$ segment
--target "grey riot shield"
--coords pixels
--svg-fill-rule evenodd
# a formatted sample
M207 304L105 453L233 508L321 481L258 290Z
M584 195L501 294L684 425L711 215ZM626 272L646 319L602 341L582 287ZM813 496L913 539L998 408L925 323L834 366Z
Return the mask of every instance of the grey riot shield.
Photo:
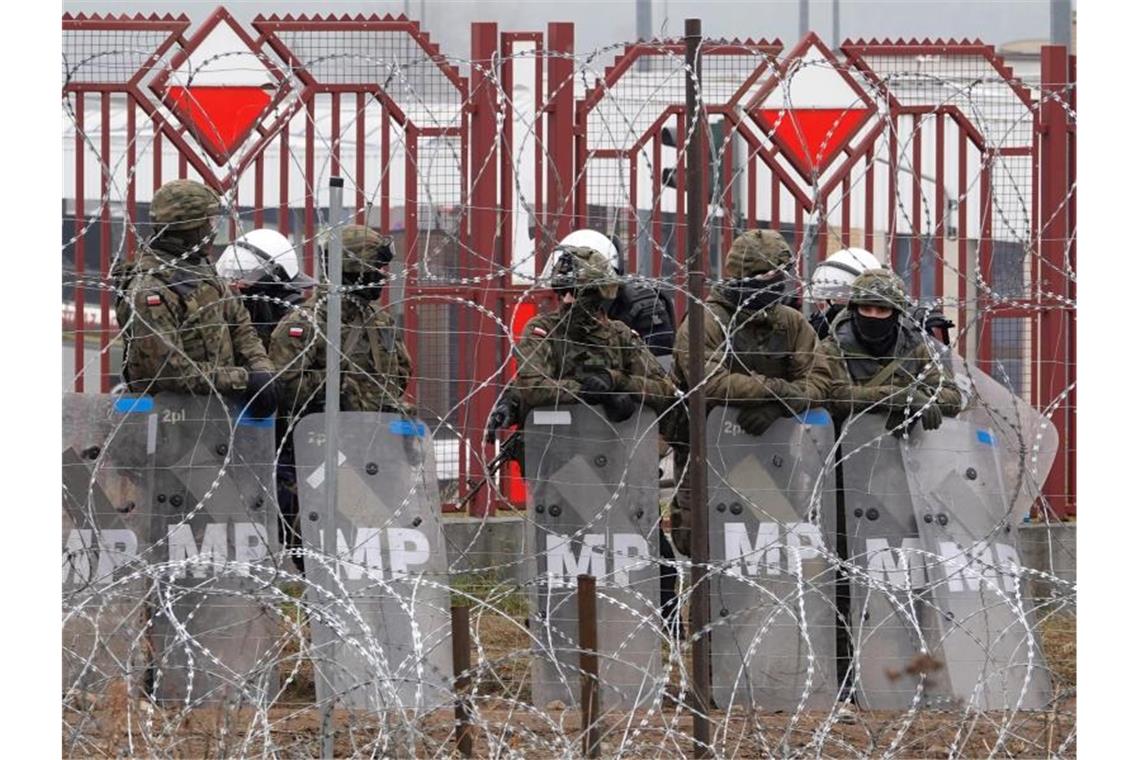
M952 361L955 381L964 396L965 408L958 418L968 420L976 426L989 429L995 434L1007 504L1012 504L1014 520L1019 520L1028 515L1033 504L1040 498L1044 482L1051 469L1059 447L1059 434L1051 421L991 376L953 354Z
M601 407L571 405L560 408L538 408L528 414L524 429L529 524L525 554L533 563L531 632L536 644L532 671L532 700L542 710L552 699L577 705L580 695L577 593L577 576L590 574L597 579L597 625L602 709L625 709L650 703L660 692L662 620L659 610L657 424L647 409L620 424L608 421Z
M293 431L312 643L318 703L373 710L400 708L429 710L449 702L452 673L448 571L432 439L425 423L388 413L340 412L336 512L330 515L325 479L325 414L302 417Z
M932 620L944 658L952 695L977 710L1042 709L1052 694L1048 670L1035 636L1035 614L1025 598L1015 523L1003 485L994 432L965 420L947 420L936 432L918 433L902 452L923 546L930 558L926 566L938 611Z
M239 406L216 397L157 394L148 415L155 430L151 448L152 533L159 547L153 570L154 657L153 690L159 703L203 704L217 702L266 704L276 689L276 646L280 624L274 583L280 579L278 525L274 477L274 421L239 418Z
M800 417L776 420L759 438L744 433L736 422L737 408L717 407L707 417L709 529L710 533L713 697L718 707L727 709L731 705L761 706L766 710L793 710L802 703L808 709L829 709L836 699L834 568L834 469L828 463L834 436L829 415L820 409Z
M858 703L865 709L902 710L917 706L946 707L945 672L925 672L923 652L933 656L938 642L932 639L930 624L934 614L925 563L900 442L886 430L884 415L863 413L848 420L839 439L850 600L847 628L852 648L852 677Z
M62 517L63 595L63 693L75 690L100 693L115 682L125 680L133 692L141 692L148 653L146 624L148 618L145 599L149 579L144 564L154 559L150 535L151 504L146 495L148 479L146 449L149 416L130 412L152 402L101 395L67 393L63 395Z

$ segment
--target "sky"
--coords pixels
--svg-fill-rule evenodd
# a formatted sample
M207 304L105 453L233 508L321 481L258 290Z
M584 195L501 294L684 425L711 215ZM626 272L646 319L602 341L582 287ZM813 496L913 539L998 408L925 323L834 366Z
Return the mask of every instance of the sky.
M501 31L539 31L550 21L575 21L576 49L580 52L636 39L635 0L389 0L382 2L348 2L236 0L193 0L134 2L123 0L67 0L63 4L64 11L96 13L185 13L198 22L219 5L225 5L238 20L248 21L260 13L332 13L397 14L406 10L412 18L419 19L445 53L460 58L469 57L471 21L497 21ZM1009 41L1049 37L1050 0L839 0L840 32L843 37L978 37L997 47ZM799 38L799 0L652 0L652 29L661 36L681 36L685 17L701 17L706 37L780 37L786 44ZM832 0L810 0L809 11L810 26L828 43L832 42Z

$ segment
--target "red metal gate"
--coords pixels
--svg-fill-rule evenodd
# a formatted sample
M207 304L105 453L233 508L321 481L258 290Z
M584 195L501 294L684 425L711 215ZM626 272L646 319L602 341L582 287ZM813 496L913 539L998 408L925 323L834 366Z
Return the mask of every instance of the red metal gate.
M117 257L134 255L136 224L147 221L146 200L166 178L197 177L224 192L233 212L230 233L271 224L300 244L311 273L328 177L342 174L355 219L397 236L405 264L390 303L402 316L416 364L415 396L449 444L450 504L462 498L492 452L480 439L493 401L512 372L510 344L541 294L528 285L554 243L577 226L613 231L624 241L627 271L674 281L680 306L685 225L707 223L713 264L740 228L777 225L795 242L802 276L835 247L860 245L887 257L918 299L940 300L959 327L955 348L1052 416L1064 447L1045 488L1054 512L1069 512L1075 505L1075 63L1060 46L1043 48L1040 87L1018 80L991 48L977 41L854 41L832 52L813 34L788 49L779 41L708 41L702 49L702 95L715 128L712 166L685 167L681 149L685 135L683 43L668 41L630 44L603 71L588 56L575 57L573 25L554 22L543 32L501 32L494 23L473 24L470 65L450 63L416 22L402 17L257 17L247 29L219 8L195 32L187 18L64 16L64 107L75 129L65 145L71 170L64 199L65 333L73 342L74 389L107 390L115 377L116 332L105 274ZM700 170L714 191L705 210L685 209L684 175ZM486 514L511 501L509 490L474 500L472 513Z

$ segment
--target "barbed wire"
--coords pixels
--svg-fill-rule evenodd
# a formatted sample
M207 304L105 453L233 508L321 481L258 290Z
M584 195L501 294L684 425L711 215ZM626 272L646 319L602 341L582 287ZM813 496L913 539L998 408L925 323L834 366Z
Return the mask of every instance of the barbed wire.
M1075 582L1068 572L1044 479L1070 445L1050 419L1072 403L1073 383L1049 399L1032 371L1038 318L1076 306L1069 293L1052 292L1046 272L1074 285L1073 232L1063 242L1065 268L1043 254L1044 232L1075 200L1075 181L1056 209L1042 205L1031 160L1042 107L1056 102L1073 123L1076 111L1053 91L995 106L994 88L1023 86L973 58L869 74L849 60L793 60L760 42L717 54L706 40L699 76L671 43L645 43L624 75L602 65L628 54L624 45L571 55L543 49L447 64L479 76L490 95L425 75L437 55L379 38L344 51L335 32L298 41L299 69L265 49L218 52L195 63L184 81L250 54L284 72L269 96L290 140L279 143L279 202L250 206L251 159L239 145L218 168L228 180L214 231L170 254L162 229L126 212L128 192L150 176L158 129L128 135L119 159L106 155L68 88L123 60L146 60L153 49L85 41L65 61L65 144L107 181L95 207L64 218L64 298L112 304L97 347L120 384L113 392L63 394L63 753L71 755L579 756L594 738L599 756L669 757L692 752L695 720L711 722L710 756L1067 756L1075 754ZM820 260L860 239L886 265L905 263L896 340L861 384L890 364L907 379L858 407L839 403L860 386L851 368L868 357L851 305L822 341L805 315L829 306L811 290ZM557 247L568 218L622 242L601 287L681 306L673 365L661 366L651 340L579 304L593 285L567 285L539 264L569 254ZM197 295L220 282L206 255L227 223L240 235L284 207L275 224L322 281L304 300L227 283L205 302ZM731 294L752 280L720 276L749 220L784 231L786 292L758 310ZM365 261L363 279L328 284L322 250L358 215L371 227L404 195L404 222L380 230L395 237L393 271ZM710 623L693 630L693 563L681 538L693 465L707 467ZM708 153L708 204L683 215L680 188L669 186L662 127L677 108L676 163L701 129ZM327 129L300 74L386 70L387 80L362 87L364 111L336 97L340 133ZM330 344L325 312L335 298L348 308L342 339L331 342L343 384L339 440L324 441L323 380ZM807 382L798 362L829 378L828 393L790 392L724 402L723 383ZM258 414L256 334L246 306L274 311L279 326L258 341L277 395L276 417ZM572 175L557 174L562 148L544 134L564 93L579 110ZM685 264L682 225L699 224L712 289L693 294L677 280ZM686 411L695 389L709 395L706 457L689 457ZM173 331L148 300L177 275L185 317ZM935 301L959 320L956 337L938 340L911 307ZM687 382L689 317L705 320L705 376ZM493 102L493 153L473 154L467 119ZM826 104L804 82L842 72L856 82L852 95ZM522 91L504 72L545 61L546 93ZM472 189L489 183L513 192L512 227ZM936 124L946 153L935 182L919 136ZM143 343L159 357L151 375L129 376L119 367ZM505 518L442 511L483 487L477 503L501 505ZM78 260L80 240L112 239L98 272ZM764 123L752 98L772 76L776 119ZM825 106L840 115L809 136L798 114ZM954 108L985 143L961 157ZM348 211L339 217L324 187L339 165ZM892 100L931 95L904 130ZM761 431L743 413L764 398L778 408ZM706 121L683 118L685 84L694 84ZM951 216L930 194L969 210L949 247ZM521 406L494 431L495 402L517 397ZM411 364L406 378L377 370L401 351ZM389 91L431 123L395 118ZM697 673L693 649L710 641L711 674ZM869 118L845 133L841 114L867 106ZM1046 531L1046 562L1028 559L1038 528ZM552 208L549 187L576 200L572 213ZM784 152L800 149L813 171L805 180ZM494 214L494 235L475 236L473 217ZM390 151L375 166L355 134ZM248 383L227 384L218 372L244 366ZM599 701L584 710L582 685L594 679ZM177 124L178 114L161 104L151 121ZM762 219L764 204L799 221ZM328 446L341 463L334 476L324 470ZM651 266L626 273L623 266L648 254ZM168 53L152 75L175 76ZM510 462L513 428L526 454ZM571 73L554 82L549 65L561 61ZM878 129L861 160L854 147ZM600 366L604 391L585 378ZM798 146L780 144L790 123ZM710 681L711 704L695 696ZM1032 509L1046 524L1024 526Z

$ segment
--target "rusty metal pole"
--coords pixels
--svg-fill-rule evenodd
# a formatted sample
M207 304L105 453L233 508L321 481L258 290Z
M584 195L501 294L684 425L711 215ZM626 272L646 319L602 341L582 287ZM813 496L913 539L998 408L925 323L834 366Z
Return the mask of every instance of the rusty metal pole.
M470 683L470 636L469 607L452 605L451 611L453 671L455 677L454 686L456 697L455 713L457 737L457 744L460 754L466 758L474 755L474 738L471 725L467 693Z
M579 657L581 673L581 691L580 702L583 732L583 752L587 758L598 758L600 749L597 719L599 708L597 643L598 636L597 621L596 578L588 575L579 575L577 589Z
M685 19L686 56L686 109L689 140L686 150L686 253L688 303L689 355L686 369L689 391L689 451L688 470L692 521L691 532L691 574L692 594L690 606L691 631L697 636L692 648L694 712L693 734L695 758L708 757L711 751L709 712L711 685L711 645L706 629L710 619L709 589L704 580L709 556L706 470L706 402L703 383L705 377L703 296L705 280L703 251L704 227L707 215L707 204L703 185L707 160L705 111L700 98L701 64L698 53L702 38L701 19Z

